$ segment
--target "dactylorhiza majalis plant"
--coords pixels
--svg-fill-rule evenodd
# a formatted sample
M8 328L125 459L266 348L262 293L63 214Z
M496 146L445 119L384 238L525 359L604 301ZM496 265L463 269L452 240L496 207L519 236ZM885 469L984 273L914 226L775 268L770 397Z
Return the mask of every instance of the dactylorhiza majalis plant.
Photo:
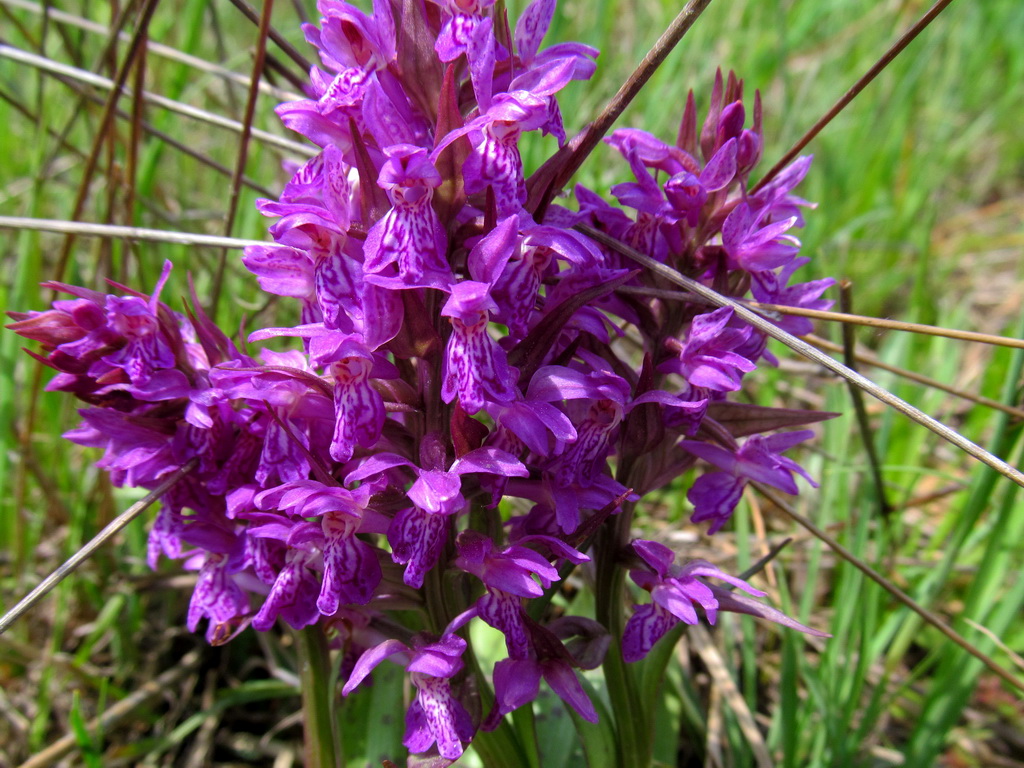
M819 635L758 600L764 593L706 561L679 562L664 544L632 536L637 503L703 463L710 465L687 490L695 522L708 522L711 534L726 524L751 480L795 495L795 475L812 480L784 451L812 435L806 430L763 435L765 426L801 426L824 414L756 407L729 400L760 360L772 361L764 335L702 300L664 296L673 287L577 230L584 223L728 296L819 309L831 280L790 283L804 262L793 231L808 203L791 194L811 164L803 157L755 192L747 181L762 152L761 103L755 95L750 128L740 80L717 77L701 129L691 92L674 144L634 128L617 130L605 140L625 158L634 180L611 187L618 206L577 185L577 210L533 203L543 175L527 179L517 144L525 132L538 130L566 142L556 94L572 81L591 78L599 51L575 42L541 48L556 0L533 0L513 28L494 0L375 1L370 15L338 0L320 0L321 24L304 28L322 61L311 73L307 98L277 108L283 122L322 150L294 172L279 200L260 200L274 242L247 248L243 261L264 291L297 301L300 324L256 331L248 342L294 337L293 350L247 352L209 321L196 295L184 316L159 301L170 264L150 297L116 284L117 296L52 282L49 286L71 296L43 312L14 313L14 331L43 345L37 359L58 371L48 389L70 392L88 404L69 440L105 451L98 465L119 485L150 489L190 460L196 468L165 494L148 542L151 566L163 555L198 573L187 625L219 645L249 625L263 632L282 622L330 638L348 695L387 657L406 666L413 693L406 715L405 747L454 761L487 731L506 729L516 749L483 751L488 763L515 764L523 749L504 716L536 699L542 678L584 722L599 718L577 672L602 666L620 764L649 762L650 702L639 695L638 665L668 662L651 650L680 626L732 610ZM573 567L582 565L597 605L594 618L553 611L552 597ZM468 641L470 622L483 622L503 633L507 656L485 670ZM805 334L807 320L787 319L785 329Z

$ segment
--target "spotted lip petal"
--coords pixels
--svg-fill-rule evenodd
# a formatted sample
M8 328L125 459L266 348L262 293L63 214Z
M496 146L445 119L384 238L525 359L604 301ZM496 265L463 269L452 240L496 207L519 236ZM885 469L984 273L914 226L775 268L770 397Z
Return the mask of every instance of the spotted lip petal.
M470 281L464 281L452 287L451 296L442 311L443 315L450 317L453 331L446 349L441 393L444 401L449 403L458 398L461 407L469 414L478 413L488 402L505 403L513 401L516 395L515 384L518 372L508 364L506 352L487 333L488 313L494 304L486 284Z

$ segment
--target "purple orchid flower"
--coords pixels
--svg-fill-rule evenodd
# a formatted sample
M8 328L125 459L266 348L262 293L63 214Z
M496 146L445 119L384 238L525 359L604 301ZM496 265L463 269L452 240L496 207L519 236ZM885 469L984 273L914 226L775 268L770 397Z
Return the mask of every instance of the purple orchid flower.
M206 640L212 644L220 644L233 633L239 618L249 613L250 603L247 594L234 578L244 565L244 559L217 552L209 552L204 555L188 610L186 625L190 632L195 632L202 618L209 619L206 634Z
M252 626L260 631L269 631L280 617L293 628L298 629L317 623L321 615L316 604L320 586L314 567L315 555L300 549L289 549L286 556L286 562L279 572L263 604L252 620Z
M345 462L352 457L356 444L368 449L374 446L380 437L385 422L385 409L382 395L371 385L371 379L398 378L398 373L394 366L380 355L373 353L356 338L335 334L326 334L314 338L310 348L311 354L318 363L326 364L327 372L334 381L335 430L331 443L330 454L336 461Z
M386 658L399 656L399 662L405 666L416 689L416 695L407 712L404 745L415 753L423 753L435 743L441 756L450 760L456 760L463 754L465 744L471 741L475 730L464 707L452 692L450 680L463 668L462 656L466 649L466 641L457 635L446 633L440 640L433 642L415 642L411 647L397 640L388 640L368 650L360 657L341 692L346 696L356 689L373 669Z
M367 282L387 288L430 287L446 291L453 280L446 259L447 244L444 229L431 204L433 189L441 184L441 177L428 159L426 150L405 144L388 147L385 153L389 158L381 172L378 184L388 191L393 207L369 232L364 247L364 268ZM381 274L384 269L397 260L398 278Z
M522 600L541 596L559 576L557 568L538 552L521 545L529 543L539 544L549 549L558 557L567 559L577 564L588 561L590 558L554 537L539 535L520 537L519 542L496 553L490 539L472 531L464 531L457 540L458 557L455 562L461 569L476 576L484 583L486 590L470 611L503 634L510 659L530 659L531 644L529 622Z
M522 477L528 475L526 467L511 455L494 448L487 447L472 451L453 462L446 470L438 466L419 467L409 460L395 454L379 453L368 459L346 476L346 483L358 482L383 475L398 467L410 467L417 478L406 493L414 507L398 512L387 531L394 561L407 566L403 578L407 585L417 588L422 586L424 575L437 561L451 522L450 518L463 512L467 502L461 491L463 475L476 473L506 477Z
M791 194L792 190L803 180L810 168L813 156L801 156L784 169L762 188L749 196L748 201L757 213L767 212L774 220L781 220L790 217L796 216L796 226L803 226L803 220L800 208L816 208L815 204Z
M432 0L446 11L447 15L435 44L435 48L441 62L451 62L468 51L481 24L490 20L487 15L494 4L495 0Z
M343 488L326 486L316 481L305 480L282 485L259 494L253 499L257 509L274 510L291 517L251 513L246 517L255 523L263 523L251 529L251 536L283 540L292 547L303 545L314 555L318 549L323 561L323 580L314 605L322 615L333 615L342 604L362 605L368 602L381 579L381 571L374 550L355 536L361 532L380 532L387 523L368 507L368 489L349 491ZM305 521L311 517L319 518L319 524Z
M756 436L749 438L738 450L732 451L709 443L687 440L679 442L680 447L718 467L722 471L707 473L698 478L686 495L696 510L691 518L695 522L713 520L708 533L715 533L727 522L739 501L746 484L751 481L760 482L790 494L797 494L799 490L792 475L799 474L814 487L818 486L807 473L793 461L780 454L814 435L809 429L769 436Z
M462 408L469 414L475 414L488 403L509 403L515 399L517 371L508 364L506 353L487 333L489 314L497 308L487 284L466 280L452 286L450 296L440 314L450 318L453 331L446 350L441 394L444 401L450 403L457 397Z
M835 279L828 278L790 285L786 285L796 270L811 260L807 258L796 258L777 273L769 271L754 273L751 289L753 296L758 302L818 310L828 310L834 303L830 300L821 298L822 293L835 284ZM813 325L809 319L791 315L786 315L775 321L776 325L797 336L802 336L813 332Z
M226 364L212 371L210 377L213 384L229 398L248 401L253 410L271 410L276 416L265 421L263 443L255 478L261 487L273 486L275 479L284 484L308 477L311 467L309 456L316 437L323 437L324 428L332 421L333 409L331 402L324 393L312 387L309 380L316 380L305 355L297 351L279 353L261 349L260 356L265 370L258 372L247 366L241 369L236 364Z
M708 578L721 580L756 597L765 597L765 593L754 588L745 581L727 574L706 561L694 560L680 566L674 564L674 553L668 547L653 541L637 540L633 542L633 549L652 570L632 570L629 575L637 585L651 593L652 602L637 607L625 628L622 643L623 657L626 662L635 662L645 657L657 641L680 621L693 625L698 623L697 605L705 614L709 623L714 624L719 610L746 613L819 637L830 636L796 622L775 609L723 588L705 583Z
M478 670L462 671L466 641L454 634L477 618L503 632L508 655L493 668L495 704L482 723L487 729L537 696L542 679L586 721L597 716L576 672L600 665L611 640L608 629L581 617L531 619L528 602L548 597L564 562L583 563L593 541L600 569L620 567L599 533L610 515L634 513L632 502L688 471L700 457L716 466L692 485L693 518L721 528L750 480L795 493L800 467L781 454L810 433L761 436L749 423L803 424L810 420L741 415L730 422L724 402L765 353L765 337L736 322L732 313L662 296L666 284L574 227L586 223L728 295L817 308L828 281L787 285L802 261L790 228L803 224L794 190L810 160L800 159L757 192L747 190L748 175L763 146L759 98L748 129L740 80L718 77L701 134L691 93L674 146L636 128L617 131L607 140L626 160L634 179L611 188L620 208L578 186L579 213L543 202L562 152L530 178L529 198L519 139L534 129L566 141L557 95L569 82L592 76L597 51L576 43L540 48L555 12L555 0L529 2L511 34L503 5L490 0L373 0L372 14L341 0L320 0L321 23L305 33L321 54L302 99L277 108L283 123L321 148L310 160L284 164L292 175L279 199L258 201L274 242L248 247L242 260L267 293L295 299L297 325L255 331L249 341L288 338L295 350L244 355L194 304L183 317L158 301L169 267L150 297L126 289L118 296L54 284L68 295L45 312L15 315L14 330L43 344L39 359L59 372L49 387L73 393L88 405L70 439L100 449L114 484L152 487L187 462L193 471L166 494L149 538L148 560L155 567L162 553L198 573L187 625L220 644L247 625L331 628L342 648L347 695L386 657L406 663L415 692L406 719L405 744L415 753L437 748L445 761L459 758L477 727L459 697L473 694ZM675 566L667 549L641 541L634 547L646 566L632 577L653 599L634 612L622 643L627 660L639 659L675 624L733 609L807 630L752 599L762 593L704 562ZM442 624L434 594L419 594L431 571L459 571L442 609L458 614L439 637L413 636L395 625L409 607ZM704 583L722 579L747 595Z
M570 706L585 720L595 724L598 720L597 713L579 681L574 668L581 665L567 650L563 642L551 631L526 618L526 624L530 633L530 654L524 658L509 658L498 662L494 669L495 707L482 725L483 730L494 730L504 715L534 700L539 692L539 683L542 677L557 695Z
M371 72L384 68L395 56L395 24L390 5L386 0L374 0L372 17L368 15L349 3L338 0L319 0L318 8L323 15L319 29L310 23L302 26L307 40L319 50L325 65L336 71L353 68Z
M798 252L800 242L794 236L784 234L798 222L795 216L771 223L764 223L764 212L756 215L748 204L741 202L729 215L722 226L722 243L731 261L744 270L754 272L773 269L788 264Z
M756 369L755 364L745 357L732 351L747 341L751 334L751 327L735 328L727 327L733 315L732 308L724 307L707 314L699 315L693 319L684 342L669 340L666 346L678 356L661 364L658 371L678 373L693 387L718 392L736 391L740 388L742 375Z
M451 132L438 143L430 157L435 164L440 153L460 137L468 134L474 149L462 169L467 194L476 194L490 187L494 194L498 218L517 216L526 201L526 191L522 160L518 147L518 139L523 132L540 128L548 124L550 119L548 98L565 86L573 78L574 68L572 60L561 61L535 83L530 83L530 90L520 89L497 95L484 112L461 128Z
M485 585L486 591L476 603L477 615L504 634L508 652L512 658L526 658L529 648L529 638L521 599L540 596L559 577L557 569L538 553L520 545L513 545L495 553L491 539L473 531L464 531L459 536L456 543L459 554L454 564L464 571L478 577Z

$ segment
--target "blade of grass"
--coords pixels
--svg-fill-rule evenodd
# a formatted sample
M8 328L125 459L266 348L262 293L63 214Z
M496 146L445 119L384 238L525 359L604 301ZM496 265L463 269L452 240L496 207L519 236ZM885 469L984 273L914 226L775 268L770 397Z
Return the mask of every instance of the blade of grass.
M170 135L158 129L147 121L141 121L140 125L144 132L166 144L176 150L192 158L222 175L230 177L233 173L231 169L208 156L174 138ZM274 197L276 193L247 176L242 176L241 183L247 187L268 198ZM116 112L119 119L130 119L129 115L119 108ZM86 98L96 98L87 94Z
M694 646L736 718L743 735L750 747L759 768L771 768L774 764L755 721L754 717L731 675L709 632L699 624L687 628Z
M199 667L202 657L198 651L191 651L181 658L176 665L150 681L143 684L138 690L111 706L99 717L89 722L85 728L91 733L101 733L112 728L124 719L137 713L139 709L152 701L165 695L167 690L192 673ZM48 768L75 751L78 742L75 734L68 734L55 742L20 765L19 768Z
M73 218L78 218L84 206L91 184L92 179L111 125L118 94L126 82L142 39L155 11L158 0L146 0L138 16L134 31L121 65L117 69L108 100L104 106L102 119L86 157L81 177L73 205ZM34 431L42 371L38 367L32 372L31 396L23 418L24 426L21 432L22 449L26 447ZM60 279L66 266L74 239L74 234L67 234L59 254L55 271L56 279ZM134 2L125 6L114 25L114 33L126 22L135 6ZM26 486L19 481L15 497L15 509L22 510ZM105 48L102 58L109 58L113 63L115 55L115 41L110 40ZM62 135L67 136L80 110L76 110L66 125ZM37 111L41 118L43 114L41 90ZM48 21L44 18L44 32ZM43 723L41 718L35 722ZM56 158L52 154L51 161ZM49 166L49 160L44 167Z
M131 0L122 6L112 8L113 18L110 22L105 44L92 68L99 70L105 63L116 77L118 69L116 64L117 48L117 35L121 33L137 10L138 0ZM81 66L84 56L63 27L57 26L57 32L62 36L65 50L70 50L77 66ZM79 103L72 110L60 133L65 138L70 135L79 118L87 113L82 108L83 104ZM41 53L45 51L48 31L51 27L49 18L44 16L42 20L42 30L36 49ZM46 80L41 78L37 92L37 114L44 115L44 107L43 86ZM57 154L52 152L43 167L48 168L56 160ZM129 38L129 48L134 45Z
M1016 548L1008 542L1018 542L1024 534L1024 515L1016 502L1017 488L1006 485L996 524L988 541L979 571L973 580L965 602L962 618L973 617L985 623L990 631L996 635L1006 632L1013 621L1019 619L1021 608L1024 604L1024 581L1015 576L1020 564L1012 563ZM973 659L965 660L947 649L942 655L938 668L930 683L930 689L907 749L908 765L933 764L940 750L944 747L948 734L967 705L983 667ZM990 647L995 644L984 633L981 643Z
M933 601L947 582L955 566L979 530L982 516L989 507L998 485L999 473L983 470L975 475L968 497L951 521L951 529L941 535L941 559L925 572L915 588L915 595L920 602ZM901 622L894 616L883 627L875 641L879 646L890 645L890 659L894 660L903 654L916 637L920 628L917 620ZM993 450L1007 453L1011 451L1021 426L1011 421L1007 416L1000 414L996 420L995 431L991 441ZM1001 399L1005 402L1019 401L1018 383L1024 371L1024 353L1014 352L1004 381ZM1017 333L1024 333L1024 316L1018 322Z
M141 11L128 48L113 80L109 96L104 108L99 127L95 130L95 139L87 156L80 183L72 209L71 219L80 219L89 191L101 149L113 122L115 107L135 63L137 55L159 0L146 0ZM68 233L62 246L54 272L54 279L58 280L62 279L75 239L75 233Z
M826 544L837 554L881 586L896 599L913 611L948 638L980 661L995 674L1024 693L1024 681L998 664L989 656L965 639L937 615L922 606L885 577L844 547L836 540L805 517L796 512L781 496L768 487L755 483L759 491L788 515L792 519Z
M192 147L183 143L167 133L156 128L152 123L142 120L140 125L144 132L223 175L230 177L233 173L231 169ZM19 103L13 95L0 88L0 98L9 103L31 122L39 122L39 118L25 106ZM95 103L102 104L103 100L97 95L84 91L78 83L57 74L53 77L76 91L85 98ZM242 176L242 183L265 197L274 197L276 193L256 182L248 176ZM47 133L57 140L64 149L84 159L85 153L67 142L58 132L48 128ZM124 120L132 120L132 116L118 107L114 112L118 118ZM135 103L141 101L136 98ZM138 200L144 204L145 200Z

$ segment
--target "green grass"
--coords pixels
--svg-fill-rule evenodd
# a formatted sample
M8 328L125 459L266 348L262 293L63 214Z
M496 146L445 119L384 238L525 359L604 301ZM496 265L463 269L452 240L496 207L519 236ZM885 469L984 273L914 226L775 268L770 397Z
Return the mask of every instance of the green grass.
M852 279L857 312L1023 337L1020 204L1024 199L1024 142L1018 125L1024 100L1024 4L1014 0L954 4L810 146L816 162L800 193L819 204L803 233L809 278L827 275ZM992 754L1021 761L1020 744L1000 736L1024 721L1016 696L978 663L765 503L738 516L732 532L712 540L695 536L694 553L742 570L762 554L761 522L771 543L796 534L798 538L757 583L798 618L835 635L821 644L743 620L724 620L714 640L779 766L930 766L943 759L982 766ZM15 764L70 733L79 764L171 765L208 756L214 764L268 765L297 744L294 658L288 636L246 634L224 649L202 649L202 665L117 725L97 732L91 721L202 642L182 629L189 590L172 564L153 576L144 565L146 520L140 520L0 640L0 764ZM869 406L889 497L901 509L883 522L845 386L814 371L788 364L753 378L749 395L760 402L843 411L802 458L822 487L801 497L798 509L1007 668L1015 661L975 625L984 626L1016 653L1024 652L1023 507L1016 488L897 414ZM716 67L734 70L765 98L766 169L927 7L919 1L717 0L620 121L672 139L688 88L704 110ZM3 610L134 499L90 467L94 456L59 437L75 423L74 405L42 388L35 365L6 331L0 335L0 603ZM79 105L67 86L0 57L0 88L41 118L36 123L0 100L0 215L68 218L99 120L99 107ZM95 182L81 219L221 234L230 180L152 138L140 144L135 205L127 211L127 183ZM561 102L570 134L597 113L678 9L675 3L635 0L564 0L548 40L580 40L603 49L595 82L572 85ZM1022 353L861 329L856 336L884 361L1019 406ZM177 266L164 300L175 304L191 271L201 296L209 287L220 252L209 249L78 240L64 279L97 287L107 275L147 291L166 257ZM709 740L718 740L730 765L751 765L753 752L734 714L708 715L716 694L693 654L669 670L663 716L689 712L685 747L674 753L671 728L659 723L656 754L667 763L700 764ZM228 3L162 3L153 18L152 39L248 75L255 30ZM1019 465L1022 430L1008 417L866 368L882 385ZM35 286L52 276L62 240L53 234L0 232L0 306L20 310L42 307L49 298ZM238 119L246 94L188 66L148 56L148 89ZM235 136L151 107L146 120L231 169L238 149ZM110 76L103 37L50 25L44 32L47 56ZM218 319L227 329L268 323L273 312L251 319L265 301L233 255ZM601 146L578 180L602 192L624 177L624 165ZM245 174L276 190L285 180L278 152L254 142ZM13 22L0 20L4 42L30 50L43 32L38 16L12 9ZM652 523L694 532L682 494L651 507ZM262 239L267 223L252 209L257 193L244 189L233 235ZM123 180L130 131L119 121L116 142L101 154L100 170ZM307 55L291 3L277 2L274 24ZM62 8L108 24L108 4L67 2ZM529 139L523 157L533 168L554 149L551 139ZM351 703L353 722L364 722L384 705L369 694ZM262 96L254 125L278 133L273 98ZM360 735L374 751L394 741L394 732ZM77 153L61 148L47 130L63 133ZM958 489L927 502L919 499L951 487Z

